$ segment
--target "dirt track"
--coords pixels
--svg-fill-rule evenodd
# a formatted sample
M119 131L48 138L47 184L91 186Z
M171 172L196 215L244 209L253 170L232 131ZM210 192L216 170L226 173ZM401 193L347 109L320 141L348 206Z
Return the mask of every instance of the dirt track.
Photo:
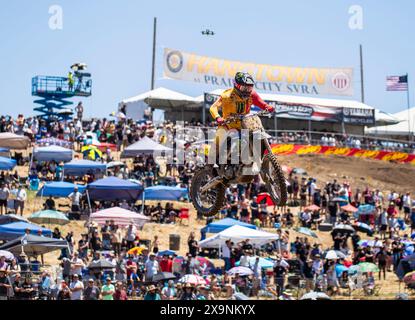
M309 175L317 179L317 183L321 188L325 182L336 179L340 182L346 180L350 182L353 189L358 187L362 189L368 186L371 188L379 188L384 194L389 191L395 190L397 192L403 193L409 191L415 194L415 166L408 164L399 164L376 160L340 156L308 155L291 155L287 156L279 156L280 162L293 168L298 167L305 169Z

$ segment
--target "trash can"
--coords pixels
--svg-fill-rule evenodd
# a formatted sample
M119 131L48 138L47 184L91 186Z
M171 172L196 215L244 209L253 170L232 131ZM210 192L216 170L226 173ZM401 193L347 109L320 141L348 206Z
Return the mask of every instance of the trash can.
M169 250L173 250L176 251L180 250L180 235L176 234L170 234L169 237Z

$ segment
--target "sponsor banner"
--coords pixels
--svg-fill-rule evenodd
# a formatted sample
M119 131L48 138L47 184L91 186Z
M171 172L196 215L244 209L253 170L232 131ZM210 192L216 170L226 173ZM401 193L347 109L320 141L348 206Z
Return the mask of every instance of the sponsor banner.
M285 104L275 101L265 100L265 102L273 106L278 118L297 119L303 120L320 121L341 123L343 119L346 124L366 125L375 123L374 113L374 109L367 109L335 107L331 107L311 105L297 105ZM209 108L219 97L219 95L208 93L204 93L204 99L205 107ZM250 110L257 111L261 110L257 107L253 106Z
M293 67L242 62L197 55L195 54L173 49L165 48L164 51L163 65L164 76L171 79L191 81L221 87L231 87L234 76L237 71L246 71L253 75L256 82L255 86L257 90L269 93L277 93L300 94L317 96L324 95L353 96L353 68L328 68L306 67Z
M296 154L300 155L309 154L338 155L350 157L354 157L371 159L396 162L403 163L410 163L415 166L415 154L411 154L399 152L393 152L377 150L367 150L352 148L342 147L320 146L301 145L285 144L273 144L271 147L274 154L281 155L287 155Z

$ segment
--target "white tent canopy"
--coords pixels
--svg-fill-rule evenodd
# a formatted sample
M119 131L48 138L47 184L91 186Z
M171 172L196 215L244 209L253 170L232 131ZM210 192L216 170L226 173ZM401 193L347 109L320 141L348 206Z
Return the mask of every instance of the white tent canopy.
M126 116L133 119L138 120L142 119L144 114L144 110L148 108L149 106L155 108L168 108L181 106L191 104L197 103L194 98L162 87L155 89L133 97L122 100L119 104L119 111L123 106L127 107L125 109Z
M59 161L67 162L71 161L73 157L73 150L58 146L47 146L45 147L36 147L33 152L33 158L40 161L52 161L61 162Z
M127 157L134 157L138 155L147 154L151 154L155 152L167 152L172 151L172 149L163 145L160 144L150 138L146 136L144 136L144 137L135 143L131 145L126 148L125 149L122 154L122 157L126 158Z
M4 148L15 149L26 149L29 147L30 143L30 139L26 136L19 135L12 133L7 132L3 133L0 133L0 147Z
M199 242L199 246L202 248L217 248L222 246L228 239L235 243L248 239L252 245L258 247L278 239L279 238L277 234L256 230L241 226L235 225L211 237Z
M402 135L408 135L408 111L407 109L391 115L401 121L396 124L392 125L382 126L373 127L367 130L366 129L366 133L375 134L379 134ZM415 107L409 109L410 132L415 133Z

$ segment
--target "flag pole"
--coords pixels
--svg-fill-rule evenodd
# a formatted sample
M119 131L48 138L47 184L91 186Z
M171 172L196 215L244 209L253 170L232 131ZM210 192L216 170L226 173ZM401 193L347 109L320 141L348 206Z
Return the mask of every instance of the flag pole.
M363 61L363 53L362 46L361 43L359 49L360 57L360 69L361 87L361 102L363 103L365 102L364 91L364 78Z
M412 140L411 128L410 115L410 101L409 84L409 77L407 72L406 76L407 84L407 101L408 119L408 141L411 142Z

